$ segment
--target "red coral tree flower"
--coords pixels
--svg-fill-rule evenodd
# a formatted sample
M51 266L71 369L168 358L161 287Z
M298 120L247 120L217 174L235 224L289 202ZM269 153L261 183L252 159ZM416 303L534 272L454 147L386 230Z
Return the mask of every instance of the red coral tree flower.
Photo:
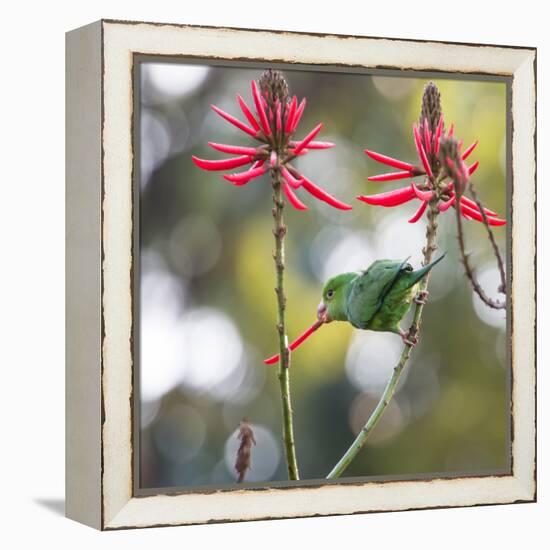
M470 177L477 169L479 165L478 160L468 167L465 162L477 146L477 140L462 152L462 142L455 139L453 124L445 134L443 115L439 115L436 127L428 116L422 118L422 123L413 125L413 135L419 161L418 165L406 162L366 149L365 153L373 160L399 170L369 177L369 181L387 181L425 176L425 181L417 185L412 180L410 185L392 191L371 195L361 195L356 198L370 205L394 207L416 199L422 202L414 215L409 219L409 223L416 223L422 216L431 200L437 199L439 211L444 212L451 207L458 208L464 218L483 222L482 213L474 201L463 195ZM505 220L498 217L497 213L484 207L488 225L498 226L506 224ZM440 145L453 143L453 155L447 148Z
M351 206L340 201L316 185L296 168L291 161L314 150L320 150L335 147L333 142L315 140L324 125L320 123L301 139L296 140L294 137L306 106L305 97L299 102L295 95L290 98L285 80L277 77L276 71L266 71L258 83L254 79L251 83L254 113L241 96L237 94L237 101L247 122L242 121L214 105L210 105L217 114L259 143L255 146L246 147L212 142L208 142L209 146L218 151L235 156L218 160L207 160L192 156L193 162L202 169L210 171L223 171L248 166L245 171L224 175L223 178L237 186L245 185L270 170L281 175L282 188L287 199L296 210L307 210L307 206L299 199L295 191L301 188L305 189L311 195L337 209L350 210Z

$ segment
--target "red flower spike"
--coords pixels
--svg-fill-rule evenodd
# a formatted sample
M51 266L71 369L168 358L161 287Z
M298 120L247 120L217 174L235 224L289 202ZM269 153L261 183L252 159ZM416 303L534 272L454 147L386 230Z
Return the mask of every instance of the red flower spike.
M264 107L262 103L262 99L260 95L256 81L252 79L251 87L256 110L260 120L262 130L266 136L271 135L271 130L269 124Z
M415 174L411 171L404 171L400 172L396 172L377 175L368 177L367 180L370 181L389 181L414 177Z
M308 210L307 206L299 200L299 199L293 191L291 186L285 181L283 183L283 190L287 198L293 207L301 211Z
M291 351L295 350L298 347L318 329L324 323L321 321L317 321L310 327L301 335L293 342L292 342L288 348ZM279 354L277 354L265 360L264 359L264 363L270 365L275 364L279 362Z
M325 191L318 187L314 184L308 179L304 176L302 176L302 186L312 195L318 199L321 200L334 207L341 210L350 210L354 207L340 201Z
M461 213L467 217L479 221L483 221L483 217L479 211L469 207L461 201L460 205ZM506 224L506 220L501 219L493 217L487 217L487 224L494 226L501 226Z
M471 175L476 171L479 165L479 161L476 161L475 163L471 165L468 169L468 174Z
M417 150L425 170L428 176L432 177L433 175L430 164L429 164L426 153L423 146L418 128L415 124L413 128L414 137Z
M228 154L245 155L253 156L258 153L258 149L254 147L248 147L223 144L212 142L208 142L208 145L214 149Z
M395 190L383 193L372 195L367 195L358 196L357 199L371 205L375 205L387 207L394 207L408 202L417 197L412 186L408 186Z
M393 167L411 172L415 168L413 164L406 162L401 161L385 155L366 149L365 148L365 153L371 158L376 161Z
M456 201L456 197L454 194L449 200L442 202L439 203L438 208L440 212L444 212L448 210Z
M253 159L251 156L246 155L229 159L215 160L211 160L201 159L195 156L192 156L192 159L195 164L202 169L211 171L232 169L238 167L251 163Z
M224 174L223 178L234 183L243 183L246 179L246 183L252 179L262 175L269 169L265 166L261 166L256 168L253 168L247 171L235 174L225 175Z
M441 116L439 120L435 135L434 144L434 151L436 155L439 153L439 142L441 137L443 125L443 116Z
M293 133L296 129L297 125L298 125L304 111L307 101L306 103L306 98L303 98L296 110L293 119L289 133Z
M478 141L477 140L469 146L464 152L462 155L462 160L466 160L468 157L478 145Z
M257 121L253 114L244 100L238 93L237 96L237 100L240 106L243 113L252 126L256 131L256 132L260 131L260 126Z
M428 201L423 201L420 206L414 215L408 221L408 223L415 223L421 218L425 211L428 205Z
M214 105L210 105L212 109L223 118L241 130L255 138L257 134L255 130L249 127L245 124L236 118Z
M297 97L293 95L287 115L285 126L285 133L290 133L292 126L296 110L297 104Z
M413 181L412 183L411 181L411 185L414 192L417 198L423 201L429 202L433 197L434 195L433 191L423 191L419 189L418 188Z
M323 123L319 123L303 140L299 142L299 143L295 148L293 152L296 155L308 145L321 130L323 127Z
M430 132L427 119L424 119L424 142L426 151L428 154L431 153L431 132Z
M284 178L292 187L296 189L300 187L302 183L302 181L304 180L295 178L285 166L281 166L281 172Z

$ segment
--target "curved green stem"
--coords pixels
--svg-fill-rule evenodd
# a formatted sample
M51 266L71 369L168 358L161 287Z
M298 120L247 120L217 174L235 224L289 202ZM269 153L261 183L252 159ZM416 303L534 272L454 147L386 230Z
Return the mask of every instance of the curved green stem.
M390 402L395 392L397 385L411 354L413 345L405 344L398 363L394 368L392 375L387 384L378 403L365 424L350 447L328 475L326 479L332 479L340 477L357 455L362 448ZM433 253L437 248L436 241L438 209L438 199L434 199L430 203L428 211L428 223L426 233L426 245L423 250L424 258L423 265L429 264L432 260ZM408 336L409 341L417 338L420 330L424 304L418 302L415 307L413 319ZM429 276L429 272L421 282L419 292L427 291Z
M286 229L283 218L284 201L279 170L275 168L271 170L274 206L273 210L275 246L274 258L276 271L276 286L275 291L277 296L278 314L277 330L279 337L279 347L280 359L278 373L281 397L283 422L283 439L289 479L298 480L299 474L296 456L293 425L289 370L290 362L290 355L287 344L285 315L286 301L284 290L284 271L285 267L284 248L284 240Z

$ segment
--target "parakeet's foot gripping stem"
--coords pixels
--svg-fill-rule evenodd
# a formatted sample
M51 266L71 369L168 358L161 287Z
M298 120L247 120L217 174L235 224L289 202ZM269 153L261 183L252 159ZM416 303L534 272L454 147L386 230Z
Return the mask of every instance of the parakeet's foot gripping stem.
M425 305L427 301L427 299L429 295L429 291L425 290L421 290L423 291L419 291L414 300L415 303L421 305Z
M415 334L411 334L411 331L407 331L401 330L400 333L401 336L404 344L413 347L418 343L418 336Z
M325 322L318 320L312 325L303 333L295 340L291 343L288 349L292 351L302 344L305 340L319 328ZM270 365L278 363L280 358L280 354L276 354L276 355L264 360L264 363Z

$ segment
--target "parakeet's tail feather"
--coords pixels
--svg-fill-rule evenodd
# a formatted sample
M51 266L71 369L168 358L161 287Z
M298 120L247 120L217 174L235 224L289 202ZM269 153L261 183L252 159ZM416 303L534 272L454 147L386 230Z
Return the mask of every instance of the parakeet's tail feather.
M438 263L445 257L446 253L443 253L441 256L429 264L415 271L410 275L412 276L411 283L411 287L418 282Z

